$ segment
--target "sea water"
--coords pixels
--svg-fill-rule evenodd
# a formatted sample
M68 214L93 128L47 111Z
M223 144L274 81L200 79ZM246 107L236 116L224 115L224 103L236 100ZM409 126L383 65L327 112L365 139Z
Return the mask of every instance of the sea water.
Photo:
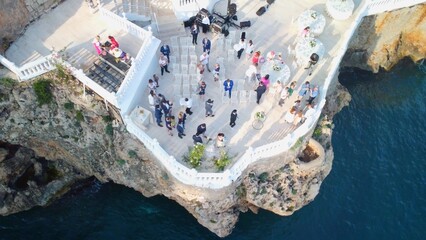
M333 144L335 155L332 171L321 186L320 192L314 201L289 217L281 217L262 210L258 214L246 213L240 215L240 219L232 234L225 239L406 239L426 239L426 97L426 73L422 72L417 65L404 61L391 71L374 74L353 69L347 69L339 75L339 79L349 90L353 99L349 106L335 116L334 121ZM185 209L174 202L163 197L145 198L140 194L128 188L110 183L102 185L96 182L80 191L74 192L44 208L39 207L20 213L5 217L0 217L0 239L181 239L219 239L215 235L200 225Z

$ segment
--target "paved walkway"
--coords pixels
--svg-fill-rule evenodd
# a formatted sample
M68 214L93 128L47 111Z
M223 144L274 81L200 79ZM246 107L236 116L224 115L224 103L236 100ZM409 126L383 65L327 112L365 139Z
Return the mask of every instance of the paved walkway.
M321 86L329 71L332 58L341 46L340 39L353 20L336 21L326 16L327 23L324 31L318 38L325 44L326 56L318 63L312 76L307 76L307 72L301 67L291 68L290 82L296 80L297 86L292 98L282 107L278 107L276 97L269 93L263 97L259 105L253 102L241 103L234 97L229 101L222 93L222 83L225 78L231 78L238 86L238 80L243 79L250 62L244 58L236 60L236 52L226 44L218 47L218 40L224 35L206 34L200 33L196 50L197 59L201 54L202 49L201 40L205 36L211 39L213 44L211 52L210 65L211 69L219 57L225 59L221 69L221 83L213 83L213 76L206 71L203 76L207 84L206 99L214 99L215 118L205 118L204 103L194 94L194 114L188 117L184 139L179 139L176 130L173 137L169 136L165 127L161 128L153 124L148 128L147 133L158 140L161 146L178 160L182 162L182 156L188 151L188 147L193 145L191 136L195 133L198 124L207 123L207 135L214 139L219 132L225 133L227 141L227 150L235 162L249 147L257 147L281 139L293 130L293 126L284 122L283 117L287 110L291 107L297 96L297 90L301 83L308 80L314 85ZM105 40L108 35L114 35L125 51L134 56L138 52L140 40L103 21L99 14L92 14L83 0L68 0L30 26L23 36L16 41L6 53L7 58L19 65L49 54L52 45L58 50L66 46L72 60L83 68L92 62L96 55L91 42L94 36L100 34ZM244 30L247 40L252 39L258 51L265 53L270 51L283 52L286 65L293 66L294 59L287 55L287 46L293 45L296 34L300 31L294 21L305 9L312 9L326 15L324 1L314 0L288 1L275 1L264 15L259 17L255 13L266 1L236 0L239 21L251 20L252 26ZM158 92L175 101L174 115L185 108L179 106L179 98L181 83L174 79L174 70L161 77ZM154 28L154 34L167 44L171 45L171 36L190 36L189 30L176 29L172 25L164 32L156 33ZM169 24L175 21L170 13L170 2L165 0L163 4L151 4L161 20ZM251 126L257 111L263 111L268 115L262 130L256 130ZM230 112L234 109L238 110L237 126L230 128L229 123ZM199 169L205 171L214 171L213 161L205 161ZM139 95L141 106L148 108L147 98L148 90ZM235 87L241 90L253 91L255 86L251 82ZM221 0L216 7L217 11L225 12L227 0ZM230 47L237 42L242 31L238 29ZM171 53L177 58L177 64L182 62L176 51ZM359 7L359 0L354 4ZM189 80L195 85L197 81ZM153 3L163 3L161 0ZM140 79L147 82L148 79Z
M69 61L75 66L85 69L90 66L97 56L96 52L93 46L92 41L96 35L100 35L102 42L106 41L108 35L114 36L120 44L121 48L135 57L141 45L141 40L111 24L107 22L101 17L99 13L92 14L85 0L67 0L32 24L28 28L22 36L12 44L6 53L6 57L18 66L35 60L41 57L49 55L53 46L57 50L62 50L65 46L70 58Z

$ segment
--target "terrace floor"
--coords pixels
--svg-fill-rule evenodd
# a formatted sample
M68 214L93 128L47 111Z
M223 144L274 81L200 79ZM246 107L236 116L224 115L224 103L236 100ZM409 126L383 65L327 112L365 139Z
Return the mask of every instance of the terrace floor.
M205 70L204 79L207 84L205 100L201 101L197 95L192 93L194 114L187 118L185 137L179 140L176 130L173 137L169 136L165 127L161 128L152 123L146 131L152 138L156 138L164 149L183 164L183 156L193 144L191 136L195 134L197 126L202 123L207 123L207 135L214 140L208 144L208 154L213 155L219 152L211 147L218 133L225 133L227 149L235 162L250 147L258 147L281 139L293 130L294 126L285 122L283 118L297 97L297 90L303 81L308 81L321 87L330 69L332 60L342 46L341 38L353 21L353 17L344 21L336 21L327 16L323 0L275 1L264 15L257 17L256 12L260 7L265 5L266 1L234 0L237 5L237 14L239 21L251 20L252 26L243 30L237 30L231 44L218 45L218 39L223 38L222 34L200 33L198 37L198 44L195 49L197 58L202 54L202 37L208 37L212 42L210 61L211 70L219 57L224 59L221 68L221 79L219 83L213 81L213 75ZM53 45L57 51L66 47L71 63L83 69L88 69L97 57L91 41L98 34L104 41L109 34L115 36L123 50L135 57L139 49L141 40L116 27L105 22L98 13L91 13L84 0L68 0L63 3L31 25L22 37L15 41L5 55L8 59L20 65L50 54ZM296 81L297 87L291 99L287 101L284 107L277 106L277 97L269 93L263 96L259 105L254 102L241 103L237 97L237 91L254 92L254 83L247 82L240 84L250 63L243 54L242 59L238 59L231 46L237 42L242 31L245 31L247 40L253 40L256 49L264 54L270 51L282 52L286 64L290 66L291 74L289 82ZM306 9L312 9L326 16L326 26L323 33L317 38L324 44L326 51L324 58L320 60L311 76L301 67L295 67L293 58L287 54L287 48L290 44L294 48L295 37L300 30L294 20ZM182 83L175 80L174 75L177 71L170 66L170 72L160 77L160 87L157 92L174 101L173 114L177 117L178 112L185 109L178 104L182 93ZM182 24L174 17L170 0L155 0L151 5L159 18L167 24ZM157 32L153 27L154 35L168 45L172 45L170 36L183 37L190 37L189 29L171 30L167 33ZM257 111L263 111L268 115L262 130L256 130L251 126ZM233 79L235 84L232 99L223 96L222 83L225 78ZM214 117L205 118L204 101L210 98L214 100ZM234 109L238 110L237 124L233 129L229 125L230 112ZM138 96L141 107L148 108L148 90ZM204 161L199 170L215 172L212 161ZM225 13L227 0L220 0L216 6L216 11ZM177 51L172 51L171 56L175 56L177 65L182 63L180 56L183 48L179 47ZM359 6L360 0L355 0L355 12ZM160 29L175 29L174 25L169 28L160 25ZM195 79L190 79L190 84L197 85ZM160 67L156 75L160 75ZM149 79L140 79L147 82Z
M85 0L67 0L52 10L30 25L23 35L13 43L6 53L6 57L18 66L25 64L50 54L53 46L57 52L65 47L69 57L69 61L75 67L87 70L97 58L97 54L93 46L92 41L96 35L100 35L102 43L106 41L108 35L114 36L120 44L120 48L134 57L141 46L141 40L116 26L104 20L102 16L97 12L92 13Z
M284 116L293 104L297 97L297 91L302 82L310 81L312 85L319 85L320 89L330 69L332 60L341 46L341 40L343 35L353 21L353 17L344 21L335 21L326 14L324 1L312 0L290 1L275 1L264 15L259 17L255 13L260 7L265 5L266 1L257 1L237 0L238 17L239 21L251 20L252 26L248 28L237 30L231 46L239 40L241 32L245 30L247 40L253 40L256 50L260 50L264 54L270 51L282 52L286 63L291 68L291 74L289 82L296 81L297 87L291 99L286 101L285 107L278 106L278 97L268 93L263 96L259 105L254 102L242 103L236 98L237 95L235 89L253 91L255 87L254 83L247 83L238 85L239 79L244 79L245 73L251 62L244 57L237 59L236 52L226 45L218 46L217 41L224 36L211 33L204 34L200 32L196 49L197 58L202 54L202 38L206 37L213 41L210 58L210 68L212 69L218 58L224 57L224 63L221 67L221 79L219 83L213 81L213 75L205 70L204 79L207 84L206 95L203 102L196 94L190 93L196 105L192 109L195 114L188 116L185 131L186 137L179 139L175 129L173 137L169 136L165 127L158 127L155 123L150 125L146 131L152 137L157 139L162 147L179 161L183 163L183 157L188 151L188 147L193 146L192 136L196 131L197 126L202 123L207 123L207 135L214 140L208 143L208 154L217 155L219 151L211 146L215 141L217 134L221 132L225 134L227 145L226 149L235 161L245 152L248 147L258 147L281 139L294 130L294 126L284 121ZM294 50L295 36L300 32L294 20L306 9L312 9L326 16L326 26L323 33L317 37L324 44L326 51L324 58L320 60L311 76L301 67L293 66L294 59L287 54L287 48L290 44ZM185 109L179 105L182 83L174 80L173 64L169 64L170 73L166 73L160 77L160 88L156 91L174 101L173 114L177 118L178 112ZM268 115L262 130L255 130L252 126L254 114L259 111L263 111ZM233 96L231 102L227 97L223 97L222 84L225 78L234 79L234 87ZM215 117L205 117L204 101L210 98L214 100L214 109ZM238 109L238 117L236 126L232 129L229 125L230 114L233 109ZM200 167L201 171L215 171L213 161L204 161ZM140 96L140 106L149 109L148 102L148 90ZM220 0L216 6L216 11L226 12L227 0ZM171 56L175 56L177 64L183 63L180 58L182 51L181 45L178 52L172 52ZM171 4L162 6L162 10L156 12L168 14L171 9ZM160 38L161 41L171 46L171 38ZM190 37L189 28L182 36ZM189 84L193 85L197 84L196 80L191 79ZM355 12L359 5L359 1L355 1ZM154 35L162 36L162 33L154 33ZM302 102L303 107L305 104L306 96ZM160 76L160 67L156 73ZM228 54L230 49L232 54Z

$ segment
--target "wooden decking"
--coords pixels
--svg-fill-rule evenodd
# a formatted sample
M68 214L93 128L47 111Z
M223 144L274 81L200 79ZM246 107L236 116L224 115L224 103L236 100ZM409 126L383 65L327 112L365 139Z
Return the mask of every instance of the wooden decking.
M212 42L210 61L211 70L219 57L224 59L221 68L221 79L219 83L213 81L213 75L206 71L203 76L207 84L205 100L201 101L198 96L192 93L194 101L193 115L188 116L184 139L179 139L175 130L172 137L168 135L166 128L151 124L146 131L152 138L156 138L164 149L182 163L182 157L193 144L191 136L195 133L198 124L207 123L207 135L214 140L219 132L225 133L228 151L235 161L250 147L257 147L281 139L293 130L293 126L284 122L283 117L297 97L297 89L307 79L311 84L321 86L329 71L332 58L338 51L341 46L340 40L353 19L342 21L335 21L326 15L324 1L314 0L286 1L275 1L264 15L258 17L255 13L260 7L265 5L266 1L237 0L238 20L242 21L251 20L252 26L243 30L237 30L231 44L218 45L218 41L223 35L206 34L200 33L198 37L198 45L195 46L197 59L202 53L202 37L208 37ZM140 46L140 40L103 20L98 14L91 13L84 0L68 0L30 26L24 35L13 44L6 53L7 58L19 65L49 54L52 46L57 50L67 47L71 62L83 69L89 67L96 57L92 42L94 36L99 35L105 40L108 35L114 35L124 50L135 56ZM270 51L282 52L287 65L293 66L294 59L286 53L289 45L293 48L296 35L300 31L294 21L305 9L313 9L325 15L327 23L324 32L318 37L323 43L326 49L326 55L316 66L312 76L308 76L303 67L291 67L290 81L297 81L297 87L291 99L282 107L278 106L277 96L265 93L259 105L254 102L241 103L237 98L237 91L254 92L254 83L239 84L239 79L244 79L245 73L250 63L244 56L238 60L231 46L237 42L242 31L245 31L247 40L253 40L257 50L265 54ZM170 66L171 73L160 76L160 87L157 92L174 101L173 114L177 117L178 112L185 109L179 106L179 95L182 85L174 79L175 70ZM183 30L172 27L167 32L153 33L165 43L172 46L170 36L190 36L188 29ZM268 115L262 130L254 130L252 125L254 113L262 110ZM233 79L235 84L232 99L223 96L222 83L225 78ZM214 100L215 117L205 117L204 101L210 98ZM229 125L230 112L234 109L238 110L237 124L233 129ZM148 108L148 89L144 93L140 93L140 106ZM165 12L167 16L161 16L161 5L157 5L156 10L159 19L173 18L168 7ZM212 162L204 162L199 170L206 171L215 171ZM181 47L179 53L173 50L171 55L176 57L177 64L181 64ZM224 11L227 0L221 0L216 7ZM354 2L357 9L360 1ZM197 81L191 80L191 84L195 85ZM147 83L149 79L140 79ZM156 75L160 75L160 67Z

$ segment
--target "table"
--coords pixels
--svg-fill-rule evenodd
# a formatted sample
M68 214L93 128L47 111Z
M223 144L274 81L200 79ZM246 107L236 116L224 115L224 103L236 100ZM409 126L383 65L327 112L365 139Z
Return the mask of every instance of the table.
M149 124L153 123L153 117L151 111L142 107L138 106L133 110L131 114L131 118L135 124L145 130Z
M299 16L297 20L300 31L301 30L308 26L310 27L310 32L316 36L320 35L323 31L326 23L325 17L321 14L313 10L306 10Z
M354 4L353 0L327 0L326 3L326 10L329 15L334 19L339 20L343 20L347 19L352 15L354 8Z
M273 60L271 61L267 61L262 65L261 70L261 75L264 76L267 74L269 74L270 85L274 84L275 82L279 80L283 85L287 85L287 82L290 78L290 69L286 64L279 60ZM278 71L273 69L275 68L279 69Z
M309 62L311 56L313 52L314 53L318 54L320 61L324 55L325 51L325 49L323 43L319 40L314 38L308 37L306 38L301 38L297 44L296 43L295 54L297 60L297 64L300 66L307 66Z

